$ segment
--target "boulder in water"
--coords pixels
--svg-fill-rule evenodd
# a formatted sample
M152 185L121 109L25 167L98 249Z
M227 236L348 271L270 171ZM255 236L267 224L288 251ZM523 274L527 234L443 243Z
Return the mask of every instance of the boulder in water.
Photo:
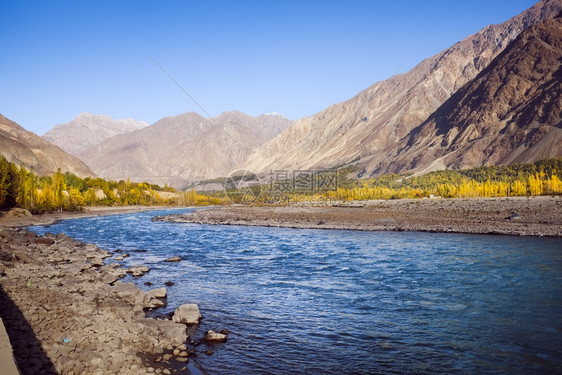
M150 271L150 268L147 266L135 266L128 269L127 272L130 273L134 276L141 276Z
M197 304L183 304L178 307L175 311L173 315L172 320L177 323L192 324L198 324L202 318Z
M214 342L222 342L226 341L227 337L227 335L225 334L216 332L212 330L210 330L206 333L205 340L205 341Z

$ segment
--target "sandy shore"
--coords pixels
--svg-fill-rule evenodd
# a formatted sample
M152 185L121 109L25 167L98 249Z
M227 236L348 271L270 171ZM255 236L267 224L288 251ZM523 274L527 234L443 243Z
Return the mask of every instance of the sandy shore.
M129 273L140 275L149 271L148 267L134 267L126 269L119 264L121 253L110 253L90 244L81 243L61 234L40 236L21 228L0 227L0 315L5 325L17 364L21 374L161 374L202 374L188 357L195 355L195 343L188 340L186 325L164 318L155 319L147 316L148 311L164 304L166 299L162 297L163 285L154 285L160 291L146 292L130 282L121 282L121 278ZM86 214L102 214L97 210ZM0 346L8 346L8 342L0 342ZM48 218L60 218L58 214ZM119 210L112 213L124 213Z
M524 236L543 236L562 237L562 196L543 196L538 197L483 198L479 199L439 199L379 200L360 202L343 202L334 206L311 206L265 207L231 206L197 211L189 214L173 215L157 218L164 221L188 223L263 226L301 228L361 230L417 231L515 235Z

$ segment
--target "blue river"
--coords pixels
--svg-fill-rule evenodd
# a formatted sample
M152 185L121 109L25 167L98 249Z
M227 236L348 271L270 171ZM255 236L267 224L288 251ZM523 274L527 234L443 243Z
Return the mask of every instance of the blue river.
M192 338L200 338L207 329L231 331L227 343L211 345L214 355L203 354L210 347L202 343L195 361L208 374L562 374L562 243L561 239L408 232L365 232L163 223L150 220L156 215L182 212L171 210L68 220L50 226L30 228L39 233L62 233L111 251L120 250L131 255L122 262L126 266L144 264L152 268L149 273L132 281L146 290L174 282L168 289L168 306L160 310L164 315L183 303L197 303L204 318L199 328L191 330ZM177 255L183 259L177 263L166 263L165 259Z

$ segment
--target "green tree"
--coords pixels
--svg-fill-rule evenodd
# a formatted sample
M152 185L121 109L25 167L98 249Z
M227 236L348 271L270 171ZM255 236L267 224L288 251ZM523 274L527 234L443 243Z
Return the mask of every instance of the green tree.
M5 208L13 204L12 187L13 179L11 166L9 162L2 156L0 159L0 208Z

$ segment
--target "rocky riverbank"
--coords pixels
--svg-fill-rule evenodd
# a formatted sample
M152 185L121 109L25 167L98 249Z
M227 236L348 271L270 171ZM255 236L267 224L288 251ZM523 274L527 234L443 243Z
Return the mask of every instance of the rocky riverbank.
M50 225L62 219L70 219L110 215L123 214L169 208L164 206L118 206L114 207L98 206L86 207L79 211L56 211L48 213L33 215L27 210L20 208L14 208L8 211L0 211L0 226L15 227L20 227L34 225Z
M417 231L515 235L524 236L543 236L562 237L562 197L558 196L534 197L484 198L464 199L422 199L400 200L378 200L359 202L340 202L330 206L310 206L302 205L283 207L274 207L230 206L196 211L192 213L159 217L155 219L172 222L229 225L243 225L300 228L356 230L379 231L383 230L396 231Z
M132 283L123 282L119 279L134 270L124 269L110 254L94 245L78 242L62 234L41 236L24 229L0 227L0 316L3 320L13 348L17 364L22 374L142 374L199 373L188 358L195 353L186 334L186 325L168 319L154 319L146 316L147 309L164 305L165 288L144 292Z

